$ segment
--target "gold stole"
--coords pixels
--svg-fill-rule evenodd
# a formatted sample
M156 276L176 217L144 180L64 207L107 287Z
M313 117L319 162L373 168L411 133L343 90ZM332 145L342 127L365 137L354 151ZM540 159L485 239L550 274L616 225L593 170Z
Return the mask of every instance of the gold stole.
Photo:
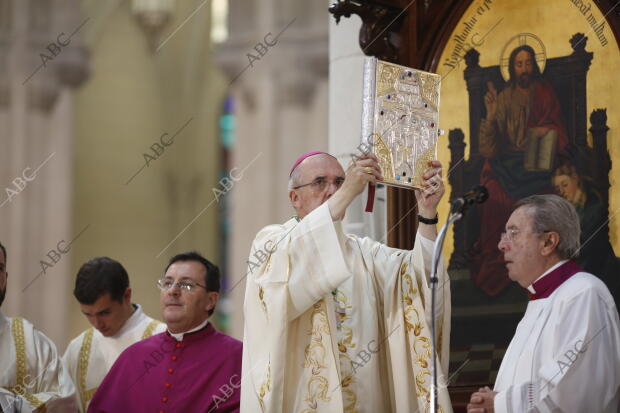
M26 384L27 369L27 360L23 322L22 318L16 317L12 319L11 329L14 341L16 356L16 385L6 388L8 390L17 395L21 396L36 408L37 413L46 413L46 407L44 403L32 394L26 391L27 387L33 384L31 383Z
M85 333L81 347L78 362L78 381L77 385L80 393L80 397L83 411L86 411L87 404L88 404L99 387L95 387L86 391L86 379L90 355L92 340L94 329L90 328ZM160 322L157 320L152 320L146 328L142 336L142 339L149 338L153 333L155 329Z

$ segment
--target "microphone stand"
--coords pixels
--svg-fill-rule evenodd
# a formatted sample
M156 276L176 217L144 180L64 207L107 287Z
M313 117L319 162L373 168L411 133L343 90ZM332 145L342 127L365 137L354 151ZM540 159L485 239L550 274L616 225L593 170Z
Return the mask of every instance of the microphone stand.
M435 313L436 293L438 281L437 274L437 270L443 247L444 241L448 228L457 221L463 217L464 208L459 211L452 211L448 218L447 222L439 233L435 241L433 255L431 271L431 313L432 317L431 324L433 355L433 366L432 375L433 381L431 387L431 406L430 413L437 413L437 395L438 383L437 361L436 328Z
M434 246L433 257L431 271L431 314L432 318L431 322L433 357L433 382L431 386L431 405L430 413L437 413L437 394L438 386L437 382L438 378L437 366L436 341L436 323L435 319L436 315L435 305L436 301L436 292L438 280L437 275L437 270L443 247L444 241L448 228L463 217L467 209L475 203L479 204L485 202L488 198L488 191L486 187L478 185L462 197L452 201L451 209L446 223L437 236Z

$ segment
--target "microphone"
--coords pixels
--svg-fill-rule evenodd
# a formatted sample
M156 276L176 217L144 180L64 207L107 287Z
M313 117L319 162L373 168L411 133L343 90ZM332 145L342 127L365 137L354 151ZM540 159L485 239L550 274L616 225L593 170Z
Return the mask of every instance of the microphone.
M484 202L488 199L488 191L486 187L482 185L475 185L472 189L461 196L452 201L452 206L451 213L459 213L464 214L464 213L468 207L474 204L480 204Z

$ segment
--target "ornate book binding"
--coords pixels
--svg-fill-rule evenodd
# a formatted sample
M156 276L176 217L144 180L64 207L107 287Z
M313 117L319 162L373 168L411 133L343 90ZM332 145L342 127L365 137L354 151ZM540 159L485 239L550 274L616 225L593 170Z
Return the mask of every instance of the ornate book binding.
M378 158L385 179L384 184L408 188L420 188L424 172L428 166L428 162L437 158L436 148L438 135L438 116L441 76L379 60L373 57L367 57L364 66L364 81L362 123L362 141Z

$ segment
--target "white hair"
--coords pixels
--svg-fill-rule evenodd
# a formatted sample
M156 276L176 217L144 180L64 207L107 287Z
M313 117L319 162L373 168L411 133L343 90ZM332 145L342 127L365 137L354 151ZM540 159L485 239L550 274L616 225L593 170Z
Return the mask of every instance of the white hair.
M296 186L300 185L299 181L300 177L299 167L296 167L292 172L289 178L288 183L288 191L293 190Z
M550 231L557 232L560 238L557 248L558 255L563 259L568 259L577 257L580 249L580 224L578 215L574 207L570 202L559 196L555 195L533 195L518 201L515 205L514 209L525 206L533 208L533 229L538 232Z

